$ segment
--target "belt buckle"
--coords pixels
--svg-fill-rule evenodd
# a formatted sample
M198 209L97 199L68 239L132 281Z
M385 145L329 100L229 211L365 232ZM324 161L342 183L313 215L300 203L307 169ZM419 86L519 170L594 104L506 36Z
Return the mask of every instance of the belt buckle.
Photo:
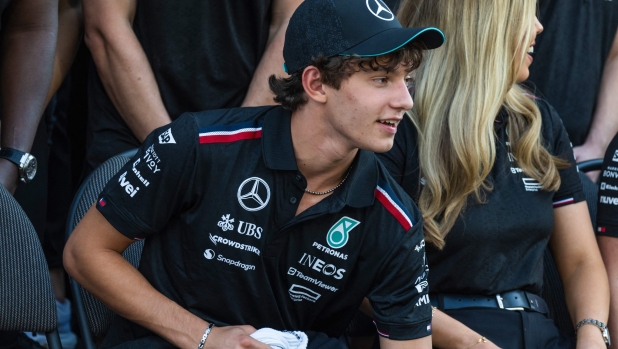
M496 297L497 303L500 309L503 309L513 311L523 311L526 310L522 307L517 307L505 308L503 303L503 299L500 294L496 294Z
M500 309L505 309L502 301L503 299L500 294L496 294L495 298L496 296L497 303Z

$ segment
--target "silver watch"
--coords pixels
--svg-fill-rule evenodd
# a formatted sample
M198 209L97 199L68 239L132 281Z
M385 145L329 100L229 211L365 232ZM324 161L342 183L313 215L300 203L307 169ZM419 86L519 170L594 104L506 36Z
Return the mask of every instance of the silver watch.
M35 157L28 153L20 151L15 149L9 148L0 148L0 157L8 160L12 162L18 166L19 176L20 180L24 183L28 183L33 180L36 174L37 170L37 162Z

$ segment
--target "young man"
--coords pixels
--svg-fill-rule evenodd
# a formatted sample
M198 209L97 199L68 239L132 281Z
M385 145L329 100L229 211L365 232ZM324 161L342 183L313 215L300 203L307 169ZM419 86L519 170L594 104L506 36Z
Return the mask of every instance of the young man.
M382 347L431 348L431 310L428 299L421 215L408 196L395 184L371 151L383 152L391 148L398 123L413 104L407 89L410 73L420 63L423 48L438 48L445 38L436 28L402 28L382 0L307 0L294 12L287 30L284 49L285 67L292 77L279 80L271 76L270 85L282 106L232 109L187 114L167 126L157 129L146 140L136 156L109 182L95 206L88 212L67 243L64 263L73 277L125 319L108 332L105 346L164 348L173 345L184 348L219 347L269 348L249 335L259 328L308 331L310 347L319 347L320 337L340 337L365 296L370 300ZM147 238L138 272L120 254L135 240Z

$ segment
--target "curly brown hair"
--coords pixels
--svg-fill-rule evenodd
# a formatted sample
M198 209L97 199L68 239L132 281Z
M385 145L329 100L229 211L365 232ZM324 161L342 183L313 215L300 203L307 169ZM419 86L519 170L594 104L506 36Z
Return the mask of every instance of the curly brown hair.
M414 70L422 63L423 52L426 48L423 43L412 42L400 49L385 55L372 57L346 56L340 56L326 57L322 56L314 57L309 64L318 68L321 74L321 82L338 90L343 80L348 78L353 74L360 71L375 71L384 70L388 72L396 70L403 65L408 73ZM302 76L304 68L295 71L288 78L278 78L274 75L269 76L269 84L271 91L275 94L274 101L281 104L286 110L295 111L308 102L302 83Z

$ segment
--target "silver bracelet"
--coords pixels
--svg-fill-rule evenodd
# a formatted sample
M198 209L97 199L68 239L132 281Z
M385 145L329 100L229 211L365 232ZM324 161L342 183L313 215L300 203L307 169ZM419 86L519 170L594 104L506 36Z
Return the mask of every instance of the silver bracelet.
M200 342L200 343L197 348L199 349L203 349L204 347L204 345L209 334L214 326L214 322L210 322L209 326L207 328L204 333Z

